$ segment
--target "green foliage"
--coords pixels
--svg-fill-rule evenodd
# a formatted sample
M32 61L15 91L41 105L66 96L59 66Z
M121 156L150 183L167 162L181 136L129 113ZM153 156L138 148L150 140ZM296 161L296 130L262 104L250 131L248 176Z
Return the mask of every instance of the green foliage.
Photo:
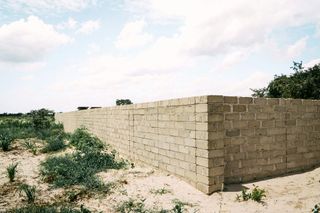
M12 135L9 131L1 131L0 134L0 145L3 151L9 151L10 149L10 147L13 141L14 141L14 137Z
M148 211L145 209L145 205L144 203L145 199L137 200L130 198L129 200L121 202L121 203L116 206L116 212L125 213L145 213Z
M82 127L75 130L75 131L70 137L70 144L74 146L79 150L84 151L82 152L98 151L102 150L104 147L104 145L102 141L98 138L89 133L86 129Z
M126 162L122 161L116 161L114 155L109 153L95 152L82 152L78 151L72 155L58 156L50 157L45 161L41 163L41 173L49 183L51 183L57 187L61 187L81 184L89 188L92 188L98 190L104 190L104 186L95 175L98 172L108 169L120 169L126 166Z
M23 145L35 155L36 155L37 149L36 145L35 145L31 140L27 139L23 142Z
M265 196L266 198L266 191L263 189L259 189L258 186L254 186L253 190L251 192L246 189L243 189L241 193L241 195L237 195L237 198L235 198L239 201L243 200L244 201L250 200L250 199L257 202L261 202L261 201Z
M90 213L92 212L81 205L80 209L79 210L74 208L67 207L63 207L52 205L36 205L32 204L24 207L12 209L6 212L11 213Z
M320 64L316 65L311 68L306 69L302 66L302 62L293 62L293 67L290 68L296 72L290 75L275 75L274 79L269 83L267 87L259 89L252 89L253 93L252 96L257 97L282 98L289 98L312 99L320 99Z
M150 190L150 193L157 195L161 195L171 193L173 192L171 190L164 187L163 187L159 189L154 189Z
M31 120L32 123L34 128L37 130L41 130L45 129L50 128L51 124L53 121L54 120L53 115L54 115L53 111L52 111L45 109L42 109L38 110L33 110L30 112Z
M185 202L183 202L177 199L175 199L171 202L173 202L174 206L172 210L173 213L181 213L186 211L186 208L184 207L189 206L193 206L192 204Z
M20 192L24 192L25 195L27 199L28 203L34 203L36 196L36 188L35 186L31 186L27 184L21 184L19 188Z
M320 203L318 204L316 204L312 210L312 213L319 213L320 211Z
M7 172L7 176L8 176L10 182L14 182L15 174L16 176L16 171L18 164L18 163L14 164L11 164L6 168Z
M133 104L131 100L129 99L118 99L117 98L116 103L117 106L122 105L128 105Z
M55 137L54 136L48 139L47 140L45 147L41 150L41 152L46 153L59 151L65 148L66 146L63 136L59 135Z

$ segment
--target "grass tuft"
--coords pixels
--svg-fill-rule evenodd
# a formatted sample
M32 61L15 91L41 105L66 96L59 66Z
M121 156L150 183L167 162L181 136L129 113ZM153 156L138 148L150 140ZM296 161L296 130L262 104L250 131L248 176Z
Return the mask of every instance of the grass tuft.
M27 199L28 204L29 203L34 203L36 196L36 188L35 186L31 186L27 184L21 184L19 188L20 192L24 192L25 195Z
M23 144L23 145L35 155L36 155L37 151L37 147L36 147L35 143L33 143L30 139L26 139Z
M157 195L162 195L170 193L172 193L172 191L171 190L164 187L163 187L159 189L152 189L151 188L150 193Z
M6 169L7 169L7 175L9 179L10 182L14 182L15 177L16 173L16 168L17 170L18 163L14 164L9 165Z

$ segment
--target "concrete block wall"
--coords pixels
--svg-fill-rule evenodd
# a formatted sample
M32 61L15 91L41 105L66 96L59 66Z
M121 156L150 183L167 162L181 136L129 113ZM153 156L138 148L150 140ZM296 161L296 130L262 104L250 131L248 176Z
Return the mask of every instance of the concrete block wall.
M224 183L237 183L282 174L293 171L299 171L320 164L320 101L306 100L274 99L220 96L199 96L195 97L169 100L147 103L87 110L56 114L56 120L63 123L66 131L71 132L81 126L85 126L94 134L115 148L122 154L134 160L140 161L169 172L183 179L201 191L208 194L222 189Z
M273 176L284 174L289 172L306 170L320 164L320 101L312 100L290 99L277 99L234 97L224 97L223 105L225 121L224 120L225 135L224 139L225 151L225 162L224 183L238 183Z

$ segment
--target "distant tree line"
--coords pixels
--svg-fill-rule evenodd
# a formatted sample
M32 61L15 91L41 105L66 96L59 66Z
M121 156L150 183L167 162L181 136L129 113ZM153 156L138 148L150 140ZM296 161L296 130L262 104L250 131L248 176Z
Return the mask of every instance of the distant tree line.
M293 62L293 66L289 68L296 72L292 74L288 75L280 74L282 75L275 75L273 80L265 87L258 89L251 89L253 92L252 96L255 97L283 98L311 99L320 99L320 64L314 65L313 67L306 69L303 67L302 62Z

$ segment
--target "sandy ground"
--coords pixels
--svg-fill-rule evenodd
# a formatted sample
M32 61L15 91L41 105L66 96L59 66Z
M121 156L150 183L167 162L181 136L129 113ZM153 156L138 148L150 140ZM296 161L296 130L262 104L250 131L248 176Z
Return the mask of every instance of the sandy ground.
M82 204L90 210L106 212L115 212L115 208L118 204L131 198L144 201L146 208L153 209L170 209L174 206L173 201L177 199L187 204L185 207L185 212L201 212L205 213L220 212L310 212L314 205L320 202L320 167L308 172L244 184L226 185L226 191L215 193L210 196L208 196L198 191L186 183L173 176L150 167L144 166L136 166L135 168L124 170L111 170L104 172L98 174L105 183L114 183L110 193L106 194L85 195L75 202L79 206ZM65 189L53 189L47 184L42 181L39 172L39 164L49 155L41 154L34 155L20 145L20 141L16 141L12 150L8 152L0 151L0 212L15 207L25 205L26 202L17 189L20 182L22 182L37 186L37 199L39 203L50 203L60 201L65 195ZM241 188L246 187L252 189L254 184L267 191L267 195L263 202L259 203L252 201L244 201L240 202L236 200L236 196L241 193ZM18 167L17 180L13 183L9 183L6 174L6 168L10 163L19 162ZM154 192L163 188L164 194Z

